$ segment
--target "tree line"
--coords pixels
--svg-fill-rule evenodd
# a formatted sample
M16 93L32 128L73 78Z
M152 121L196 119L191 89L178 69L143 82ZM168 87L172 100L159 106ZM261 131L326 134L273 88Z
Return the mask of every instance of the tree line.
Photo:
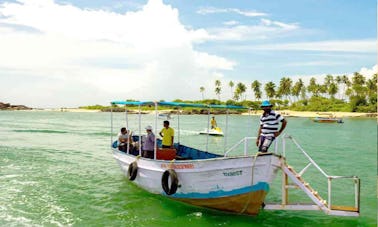
M239 82L235 84L233 81L229 81L228 86L232 99L222 102L220 96L223 91L221 80L215 80L215 85L214 92L218 98L218 100L205 99L204 94L206 89L202 85L200 88L203 102L213 104L237 104L250 106L258 108L263 95L278 107L302 111L337 111L360 112L377 112L377 74L374 74L371 78L367 78L356 71L351 78L346 75L339 75L335 76L330 74L326 75L323 82L318 82L315 77L310 78L309 84L306 86L301 78L295 81L288 77L282 77L277 85L271 81L264 84L255 79L249 86ZM254 100L246 100L246 94L248 91L248 86Z

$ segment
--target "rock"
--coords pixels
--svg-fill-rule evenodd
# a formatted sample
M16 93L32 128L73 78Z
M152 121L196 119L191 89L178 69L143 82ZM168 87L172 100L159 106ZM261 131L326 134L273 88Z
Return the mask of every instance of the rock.
M4 103L0 102L0 110L29 110L33 109L24 105L12 105L9 103Z

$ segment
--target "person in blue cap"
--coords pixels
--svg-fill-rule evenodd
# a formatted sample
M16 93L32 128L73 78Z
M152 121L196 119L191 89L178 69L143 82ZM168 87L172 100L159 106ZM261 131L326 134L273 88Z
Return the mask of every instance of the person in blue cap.
M258 146L260 152L267 152L270 146L274 140L276 138L282 133L285 128L287 124L287 122L283 117L283 116L278 113L277 113L272 110L272 106L274 106L268 101L266 100L262 102L261 107L264 111L261 117L260 118L260 126L258 132L256 143L256 146ZM279 130L279 125L281 121L281 126Z

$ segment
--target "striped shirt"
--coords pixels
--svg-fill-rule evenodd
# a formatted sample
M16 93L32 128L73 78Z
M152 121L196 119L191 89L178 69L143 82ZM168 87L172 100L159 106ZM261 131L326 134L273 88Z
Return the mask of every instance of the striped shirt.
M274 132L278 132L279 122L281 122L285 119L278 113L276 113L272 110L270 113L265 116L265 114L264 114L260 117L261 135L262 136L274 136Z

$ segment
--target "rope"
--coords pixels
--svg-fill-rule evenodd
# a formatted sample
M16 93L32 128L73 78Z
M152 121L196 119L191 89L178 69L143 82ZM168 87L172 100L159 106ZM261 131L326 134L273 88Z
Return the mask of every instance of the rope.
M251 180L251 190L253 186L254 170L255 162L256 162L258 155L259 157L260 152L257 152L254 158L252 163ZM248 199L240 213L241 214L245 212L250 202L251 198L251 192L249 192Z
M173 168L172 168L174 164L175 160L176 159L172 159L169 164L169 168L167 169L175 169Z

